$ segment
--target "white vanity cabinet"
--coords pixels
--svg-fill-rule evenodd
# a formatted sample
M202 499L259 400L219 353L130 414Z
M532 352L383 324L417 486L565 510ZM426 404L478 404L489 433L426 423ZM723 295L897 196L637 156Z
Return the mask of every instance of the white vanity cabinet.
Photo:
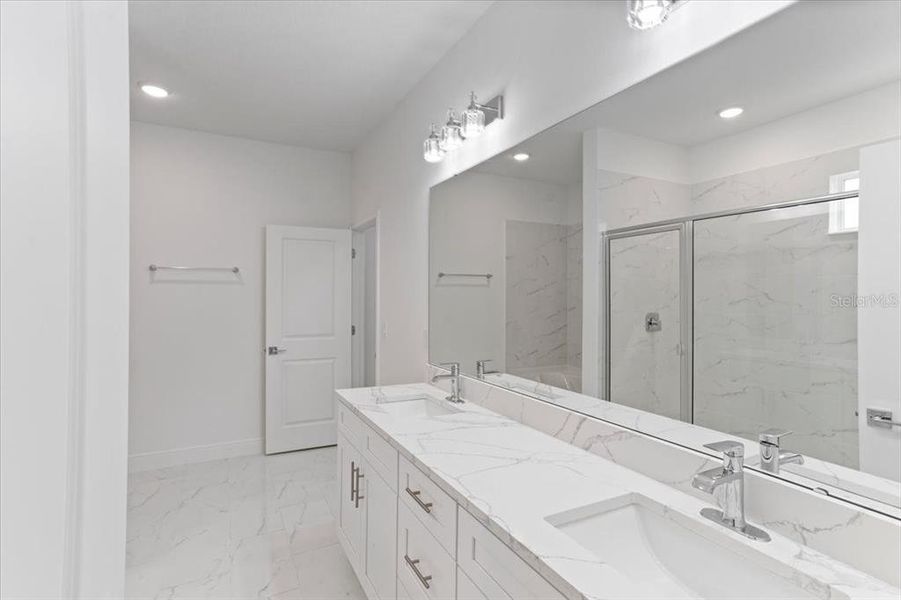
M338 403L338 538L369 600L407 599L412 600L555 600L565 598L493 534L466 511L434 481L345 406Z
M357 418L344 409L339 411L338 452L338 508L337 523L338 537L357 576L371 600L393 600L396 596L397 495L396 491L397 453L391 446Z
M356 482L358 470L362 465L360 454L353 445L348 442L346 437L339 431L337 439L338 467L338 504L337 525L343 546L350 562L355 565L362 563L363 549L362 545L363 535L363 517L364 511L360 509L359 502L356 498Z

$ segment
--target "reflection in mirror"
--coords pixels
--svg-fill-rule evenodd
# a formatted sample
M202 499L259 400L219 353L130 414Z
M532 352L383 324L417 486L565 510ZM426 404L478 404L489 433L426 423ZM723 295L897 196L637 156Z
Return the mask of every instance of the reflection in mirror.
M464 372L474 374L477 361L488 360L486 370L503 372L572 391L581 391L582 195L580 164L581 140L562 140L570 165L557 165L538 173L527 160L516 160L511 152L434 188L430 205L431 236L430 241L430 357L433 362L459 361Z
M430 211L430 361L459 361L468 375L703 451L702 444L727 434L745 440L749 465L896 515L901 505L901 429L866 415L874 409L901 416L899 289L901 285L901 9L899 3L799 3L711 49L613 97L432 189ZM477 374L476 361L492 360Z

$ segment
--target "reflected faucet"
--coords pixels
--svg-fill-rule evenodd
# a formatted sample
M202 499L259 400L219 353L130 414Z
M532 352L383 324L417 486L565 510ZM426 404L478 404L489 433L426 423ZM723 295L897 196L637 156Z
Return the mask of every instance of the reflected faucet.
M444 399L454 403L464 403L460 395L461 391L460 370L460 366L458 362L451 362L449 363L440 363L440 366L445 366L450 367L450 373L446 374L439 374L432 377L431 382L434 383L441 380L449 379L451 386L451 394Z
M792 433L791 431L780 429L767 429L759 434L760 453L760 466L762 470L776 474L780 472L781 465L794 463L797 464L804 464L804 458L801 454L797 453L782 452L780 444L781 438Z
M493 361L490 359L485 359L481 360L476 360L476 374L478 379L484 379L485 375L492 374L496 374L500 372L496 370L486 370L486 364Z
M704 445L707 448L724 454L722 467L707 470L696 474L691 481L692 487L712 495L722 510L707 507L701 510L702 516L755 540L769 541L770 537L766 532L746 522L744 500L744 443L733 441L723 441Z

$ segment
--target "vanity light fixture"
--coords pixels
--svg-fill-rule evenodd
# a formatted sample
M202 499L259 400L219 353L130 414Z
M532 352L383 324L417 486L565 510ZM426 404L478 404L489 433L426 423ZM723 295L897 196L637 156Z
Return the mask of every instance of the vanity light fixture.
M462 128L454 110L451 107L448 111L448 118L446 124L442 127L440 137L439 146L444 152L452 151L462 146L464 139L462 133Z
M531 156L527 153L523 152L520 152L513 155L513 159L519 162L527 161L530 157Z
M735 118L741 115L744 111L744 109L740 107L730 107L722 110L718 113L719 117L726 120Z
M626 0L627 8L627 21L630 27L637 30L647 30L655 27L661 24L667 19L677 0Z
M431 127L430 134L423 143L423 151L424 159L430 163L436 163L442 161L446 153L440 146L440 139L436 125L432 124Z
M430 134L423 142L423 156L426 161L432 163L441 161L446 154L462 146L466 139L473 139L481 135L489 124L496 120L504 118L504 104L502 95L497 95L484 104L478 102L474 92L471 92L469 107L462 113L461 119L457 119L457 114L452 107L448 109L446 122L438 131L433 124Z
M481 104L477 102L475 93L471 91L469 107L463 112L462 119L462 133L465 138L472 139L479 137L484 131L486 126L495 119L503 118L503 96L498 96L490 100L488 104Z
M166 89L156 85L150 84L141 84L140 87L141 91L147 95L159 99L169 97L169 93Z

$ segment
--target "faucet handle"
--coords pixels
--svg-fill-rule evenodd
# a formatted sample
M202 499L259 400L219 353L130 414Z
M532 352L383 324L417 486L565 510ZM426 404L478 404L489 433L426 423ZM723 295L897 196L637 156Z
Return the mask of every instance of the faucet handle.
M725 441L715 442L707 444L704 444L704 447L717 452L723 453L726 458L744 458L744 443L728 440Z
M459 362L445 362L443 363L439 363L439 366L450 367L451 375L458 375L459 373L460 366Z
M793 431L778 428L772 428L765 430L759 434L759 442L765 444L776 446L780 446L780 442L781 438L794 432Z

